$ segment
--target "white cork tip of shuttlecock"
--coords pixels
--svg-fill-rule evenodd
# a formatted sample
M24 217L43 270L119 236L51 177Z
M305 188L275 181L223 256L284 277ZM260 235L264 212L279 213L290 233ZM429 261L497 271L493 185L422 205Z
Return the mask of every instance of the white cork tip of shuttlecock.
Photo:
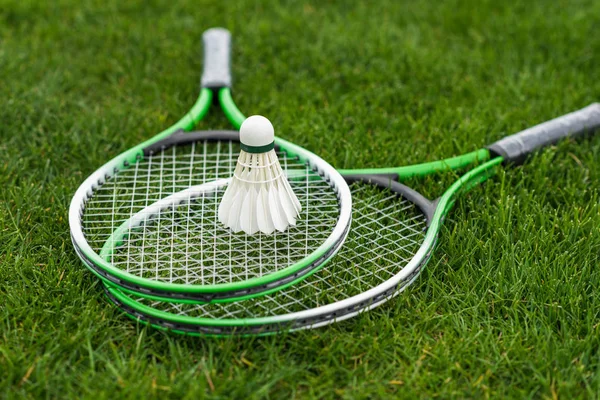
M271 234L276 230L282 232L286 230L290 225L294 226L301 209L301 205L291 187L286 175L282 169L274 149L274 128L267 118L256 115L246 119L240 127L240 134L241 150L231 181L224 194L219 207L218 214L219 221L234 232L244 232L251 235L260 232Z
M257 147L267 146L274 142L274 128L270 121L265 117L258 115L254 115L247 118L242 124L240 128L240 141L243 145Z

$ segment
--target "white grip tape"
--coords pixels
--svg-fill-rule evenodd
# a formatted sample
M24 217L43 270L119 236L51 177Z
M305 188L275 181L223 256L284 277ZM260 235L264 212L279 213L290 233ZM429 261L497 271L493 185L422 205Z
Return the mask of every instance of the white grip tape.
M594 103L582 109L540 124L515 134L502 139L487 147L492 153L502 156L506 162L520 162L524 160L526 156L535 150L557 142L562 139L568 137L574 137L595 131L600 128L600 103Z
M229 31L223 28L213 28L204 32L203 37L204 59L204 67L200 85L204 88L216 89L226 87L231 87L232 79L230 67L231 49L231 35Z

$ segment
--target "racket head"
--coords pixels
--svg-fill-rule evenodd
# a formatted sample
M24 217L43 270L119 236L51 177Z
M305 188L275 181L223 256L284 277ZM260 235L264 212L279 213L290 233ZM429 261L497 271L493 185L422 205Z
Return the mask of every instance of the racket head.
M224 304L184 304L151 300L132 295L112 287L106 286L107 296L131 317L160 328L192 335L227 336L232 335L267 335L283 331L314 328L352 317L365 310L377 307L398 294L415 280L429 259L438 233L428 230L429 221L420 204L414 203L402 196L404 185L381 178L373 177L365 180L355 179L350 186L353 198L353 225L344 245L325 267L301 282L272 294L251 299ZM425 199L427 208L433 204Z
M232 176L239 152L239 133L235 131L205 131L189 132L178 131L140 149L132 161L129 151L97 170L80 188L71 202L70 219L72 241L79 256L94 273L106 282L147 297L186 302L232 301L272 292L299 281L323 266L338 250L346 238L351 222L351 195L347 184L338 172L322 159L300 147L280 139L275 140L282 167L303 208L295 227L269 235L260 233L253 235L232 232L218 222L217 211L228 178Z

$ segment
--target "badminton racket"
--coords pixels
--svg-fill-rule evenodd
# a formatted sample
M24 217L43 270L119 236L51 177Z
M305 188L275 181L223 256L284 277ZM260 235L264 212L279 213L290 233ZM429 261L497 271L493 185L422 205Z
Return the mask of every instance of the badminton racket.
M458 196L492 176L499 167L519 163L536 150L570 136L577 137L600 128L600 104L596 103L580 110L541 124L500 140L480 150L452 158L423 164L390 168L339 170L349 184L352 195L353 221L351 230L342 248L326 267L296 285L266 296L225 304L181 304L141 298L112 287L106 287L108 297L131 317L159 328L181 333L196 335L262 335L291 330L314 328L346 319L383 304L398 294L414 281L432 255L443 220ZM473 167L449 186L439 198L432 201L400 181L420 182L419 178L464 167ZM227 153L219 153L223 166L232 165ZM238 141L234 131L226 135L234 147ZM418 190L428 190L428 185L424 184Z

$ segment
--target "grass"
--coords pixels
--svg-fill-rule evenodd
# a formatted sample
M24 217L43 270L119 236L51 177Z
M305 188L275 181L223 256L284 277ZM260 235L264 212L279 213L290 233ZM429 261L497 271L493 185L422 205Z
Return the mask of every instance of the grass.
M78 260L70 244L67 211L70 198L83 179L108 159L174 122L195 100L201 66L200 35L210 26L227 26L234 35L235 100L246 114L268 114L280 135L320 153L337 168L389 166L427 161L475 150L497 138L600 100L600 3L594 0L497 2L493 1L396 2L351 4L343 2L291 2L282 6L265 2L152 1L36 2L28 0L5 0L0 10L0 394L4 397L132 397L298 398L451 397L575 398L596 397L600 392L600 297L596 295L600 284L600 138L564 142L533 157L525 165L503 173L459 200L446 222L440 245L426 271L406 293L372 312L326 328L258 339L203 339L174 336L134 324L105 301L99 284ZM226 127L224 117L214 111L202 127Z

